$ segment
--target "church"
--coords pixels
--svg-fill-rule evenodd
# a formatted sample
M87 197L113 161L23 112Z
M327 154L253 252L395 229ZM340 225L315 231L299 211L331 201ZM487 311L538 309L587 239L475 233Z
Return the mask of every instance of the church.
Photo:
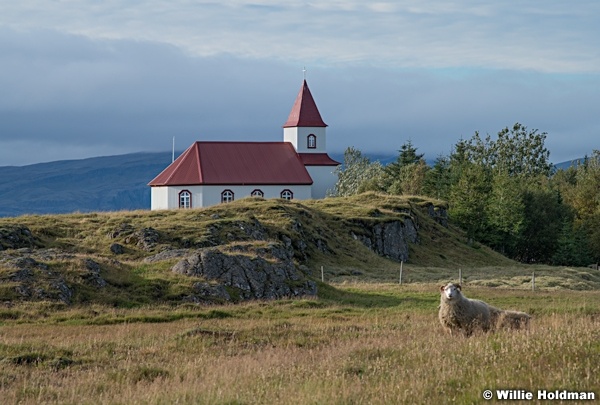
M246 142L198 141L194 143L148 184L151 188L151 209L198 208L224 203L251 196L266 198L299 199L323 199L327 191L335 186L337 179L335 169L340 163L330 158L326 151L326 127L305 79L283 128L283 142Z

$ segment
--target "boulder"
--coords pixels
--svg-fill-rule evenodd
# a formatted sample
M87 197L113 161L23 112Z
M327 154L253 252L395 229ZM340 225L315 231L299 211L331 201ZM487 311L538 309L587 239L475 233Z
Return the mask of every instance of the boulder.
M11 249L32 248L37 246L37 241L27 226L19 225L2 225L0 228L0 250Z
M111 252L116 255L120 255L124 253L124 247L120 244L116 243L112 243L114 244L111 244L110 249Z
M272 299L297 296L316 295L316 285L313 281L307 280L291 259L293 253L281 248L279 245L274 244L266 248L258 248L251 254L228 253L215 248L207 248L201 249L181 260L171 268L173 272L212 281L224 286L234 288L239 294L239 300L258 299Z
M18 283L15 287L15 291L25 299L42 300L56 300L64 302L66 304L70 304L74 292L64 279L62 275L52 272L49 266L30 257L19 257L4 262L4 266L17 270L9 276L9 280Z
M98 288L106 287L107 283L100 275L101 267L98 263L93 260L88 258L82 260L83 267L86 271L83 276L84 281L89 284Z

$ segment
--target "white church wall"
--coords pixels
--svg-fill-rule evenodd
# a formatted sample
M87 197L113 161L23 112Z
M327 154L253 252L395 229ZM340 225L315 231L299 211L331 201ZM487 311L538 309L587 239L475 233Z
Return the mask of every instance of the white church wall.
M313 180L312 193L311 195L313 199L321 199L326 197L328 190L333 190L338 179L337 175L334 172L337 166L306 166L307 171Z
M168 187L151 187L151 210L158 210L167 209L171 208L168 203Z
M191 208L202 207L203 205L203 186L156 186L151 188L151 210L170 209L179 208L179 203L180 193L185 190L191 193Z
M289 190L293 193L293 199L303 200L312 198L311 186L307 185L285 186L286 185L268 186L240 186L220 185L218 186L196 186L164 187L151 187L151 210L171 209L175 209L179 208L179 198L180 192L186 190L191 193L191 207L194 208L206 207L221 204L222 200L222 193L226 190L232 191L234 195L234 200L250 197L252 192L259 188L264 194L264 199L281 198L282 191Z
M311 185L297 185L293 186L283 185L270 186L250 185L220 185L218 186L204 186L204 206L209 206L216 205L221 203L222 193L226 190L232 191L234 195L234 200L238 200L243 198L250 197L252 192L257 189L261 190L264 194L264 199L280 198L283 190L290 190L293 194L293 199L297 199L302 200L311 198Z
M284 142L291 142L298 153L326 153L326 127L288 127L284 129ZM316 137L316 148L308 148L307 141L307 136L313 133Z

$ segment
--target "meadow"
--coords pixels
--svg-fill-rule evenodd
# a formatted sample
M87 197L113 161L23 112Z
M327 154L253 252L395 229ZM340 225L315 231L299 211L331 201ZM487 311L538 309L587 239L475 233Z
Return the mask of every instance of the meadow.
M0 218L0 404L383 404L480 403L485 389L593 391L600 395L600 271L592 269L518 264L479 244L468 243L463 231L434 220L429 211L444 210L443 204L419 199L369 194L346 198L296 202L248 199L205 209L150 212L145 211ZM219 247L227 253L242 244L261 248L269 244L285 246L285 241L294 241L294 258L318 285L318 296L267 301L189 301L195 283L204 280L171 271L180 258L147 261L159 252ZM437 319L440 285L457 279L461 274L465 296L484 300L499 308L526 311L533 316L529 330L496 332L467 338L445 335ZM418 225L418 242L409 246L409 263L401 263L379 255L356 239L379 224L410 218ZM143 230L153 230L154 241L139 237ZM111 247L118 243L123 251L117 255ZM15 234L24 237L20 244L15 244ZM536 290L531 289L534 272Z
M154 305L127 309L100 305L66 306L43 302L6 303L0 310L0 399L7 404L384 404L481 403L484 389L560 390L600 392L600 292L539 287L535 292L525 288L495 287L466 282L463 290L468 297L483 299L501 308L527 311L534 317L527 331L502 331L465 338L445 335L437 319L438 283L344 282L331 285L319 283L319 298L249 302L233 305Z

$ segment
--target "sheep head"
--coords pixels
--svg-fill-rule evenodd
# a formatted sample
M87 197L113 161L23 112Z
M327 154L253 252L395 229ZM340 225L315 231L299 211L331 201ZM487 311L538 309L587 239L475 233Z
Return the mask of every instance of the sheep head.
M446 300L455 300L460 297L461 293L461 288L460 284L448 283L447 285L443 285L440 287L440 291Z

